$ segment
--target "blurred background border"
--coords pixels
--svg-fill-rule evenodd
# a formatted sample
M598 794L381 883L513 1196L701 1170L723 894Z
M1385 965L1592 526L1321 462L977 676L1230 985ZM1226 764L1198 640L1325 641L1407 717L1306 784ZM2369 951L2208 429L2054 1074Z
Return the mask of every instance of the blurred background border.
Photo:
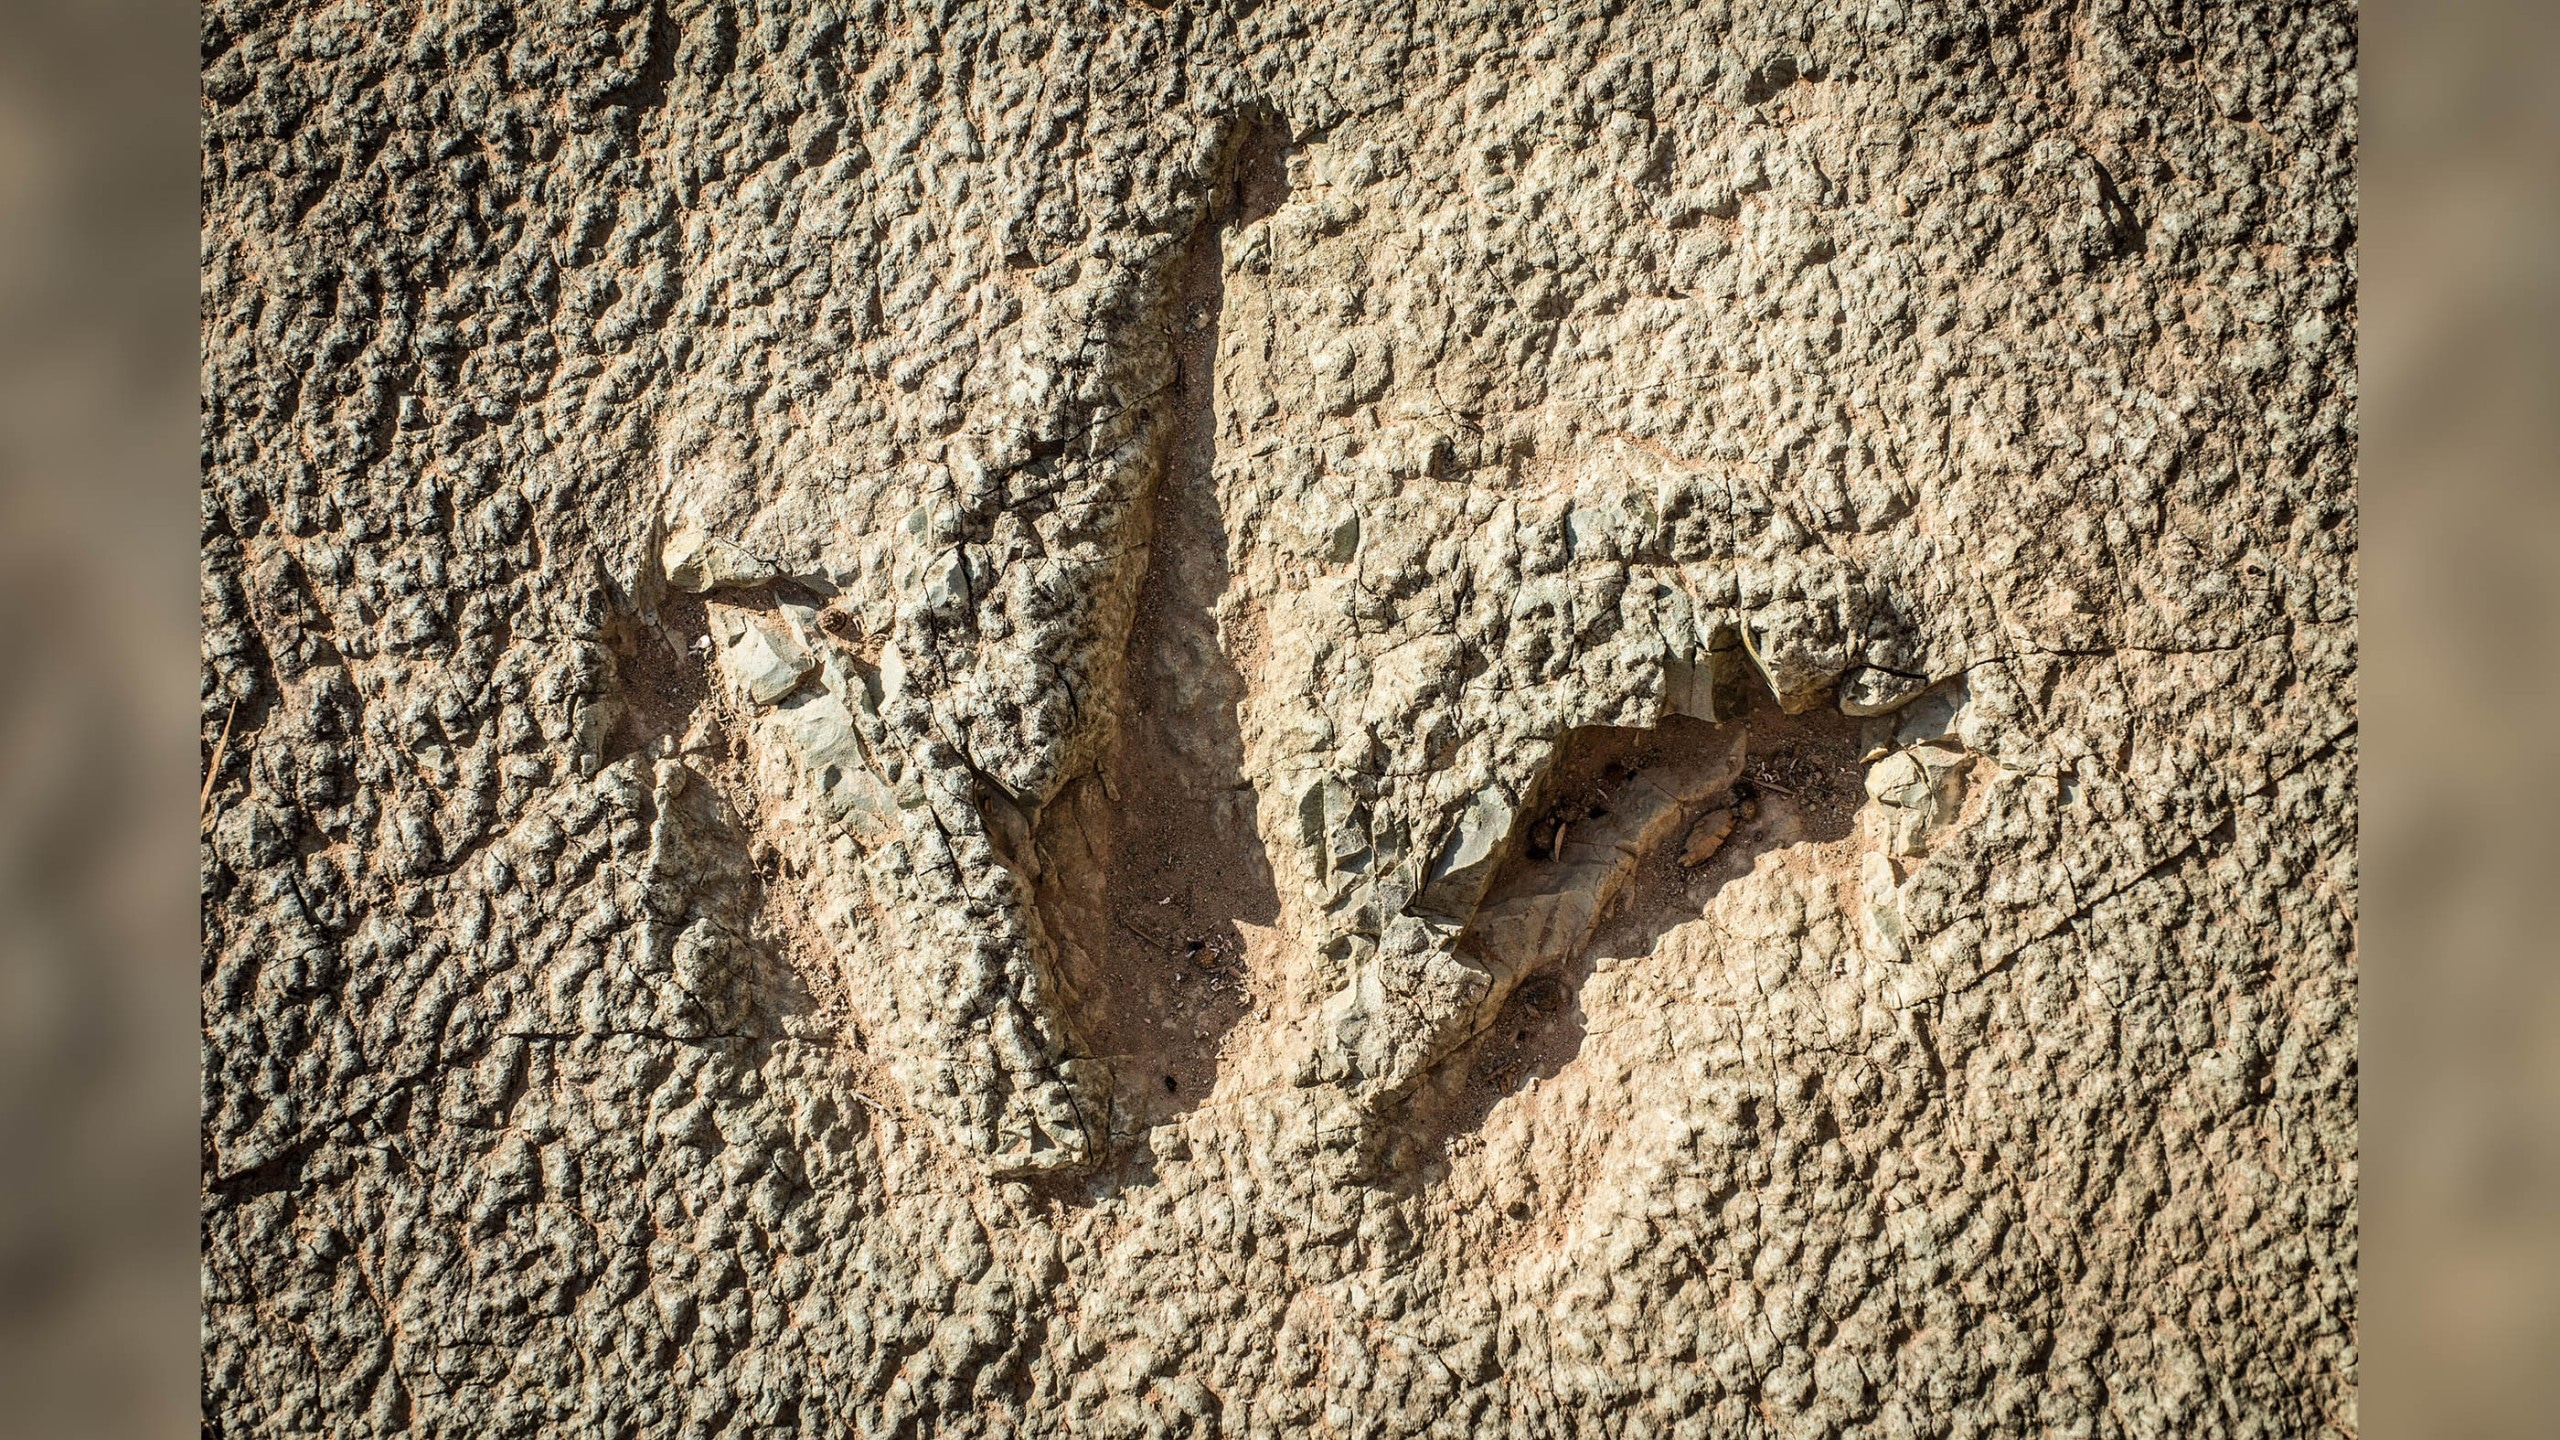
M2376 942L2362 977L2363 1422L2376 1437L2560 1434L2560 877L2560 633L2560 162L2560 5L2513 0L2432 6L2402 1L2366 9L2362 47L2363 700L2363 937Z
M0 49L0 1436L172 1436L197 1427L196 1126L195 712L196 230L197 28L194 7L169 0L72 0L6 6Z
M9 6L0 69L0 1143L0 1435L150 1435L191 1429L197 1382L194 840L195 538L197 11L172 0ZM2364 1425L2375 1435L2547 1435L2560 1408L2560 823L2553 810L2560 660L2560 86L2550 82L2560 6L2520 0L2428 5L2399 0L2364 11L2362 198L2365 596L2365 933L2380 960L2364 973Z

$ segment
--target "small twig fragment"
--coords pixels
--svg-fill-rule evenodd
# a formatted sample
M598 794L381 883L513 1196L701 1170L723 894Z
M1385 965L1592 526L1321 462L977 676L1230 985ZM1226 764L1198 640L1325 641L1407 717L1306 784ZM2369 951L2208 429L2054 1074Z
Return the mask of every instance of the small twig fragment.
M236 717L238 702L235 698L228 709L224 727L210 758L200 796L199 815L200 825L209 811L210 797L219 776Z

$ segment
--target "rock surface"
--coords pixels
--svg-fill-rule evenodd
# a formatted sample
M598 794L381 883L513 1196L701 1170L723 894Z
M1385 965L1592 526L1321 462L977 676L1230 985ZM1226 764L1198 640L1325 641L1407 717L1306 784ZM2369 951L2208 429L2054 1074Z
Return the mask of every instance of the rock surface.
M2352 7L1090 4L1043 7L210 3L204 9L204 727L225 746L203 842L204 1399L209 1434L2353 1435L2356 1431L2356 89Z

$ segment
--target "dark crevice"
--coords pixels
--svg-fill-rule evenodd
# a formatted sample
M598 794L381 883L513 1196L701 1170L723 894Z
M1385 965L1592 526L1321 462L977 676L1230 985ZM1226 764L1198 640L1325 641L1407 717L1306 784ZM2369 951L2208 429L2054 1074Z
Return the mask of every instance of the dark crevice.
M1158 309L1171 350L1173 419L1147 519L1146 561L1119 670L1115 734L1099 769L1072 782L1038 817L1034 850L1036 907L1076 1049L1112 1067L1114 1130L1126 1132L1191 1110L1215 1088L1224 1039L1253 1003L1246 928L1273 924L1280 906L1257 826L1255 791L1244 775L1239 709L1247 690L1234 636L1222 634L1217 606L1228 587L1228 519L1217 491L1218 394L1216 376L1226 233L1275 209L1285 192L1285 127L1266 114L1244 121L1187 259Z
M1863 801L1862 722L1827 710L1787 717L1762 694L1722 726L1675 715L1649 729L1594 727L1568 732L1517 824L1504 861L1459 942L1460 953L1494 977L1480 1029L1416 1088L1401 1141L1390 1141L1388 1165L1401 1185L1421 1178L1426 1155L1454 1136L1478 1131L1498 1101L1560 1074L1579 1054L1587 1035L1582 990L1602 961L1636 961L1654 953L1670 930L1701 917L1727 883L1751 872L1773 849L1834 842L1848 835ZM1593 917L1539 948L1506 947L1494 932L1501 914L1528 899L1570 892L1593 907ZM1595 868L1594 835L1640 846L1633 862L1614 874ZM1636 830L1646 806L1661 806L1676 796L1676 811ZM1745 738L1733 763L1726 764L1737 726Z

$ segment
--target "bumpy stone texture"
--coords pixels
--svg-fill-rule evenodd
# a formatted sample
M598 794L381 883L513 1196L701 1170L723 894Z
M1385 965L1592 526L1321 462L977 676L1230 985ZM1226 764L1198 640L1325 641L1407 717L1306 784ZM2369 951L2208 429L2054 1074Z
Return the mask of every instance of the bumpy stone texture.
M2296 1435L2355 1432L2355 15L2348 6L1098 5L1056 7L213 3L204 7L204 734L214 765L204 843L204 1406L233 1434Z

